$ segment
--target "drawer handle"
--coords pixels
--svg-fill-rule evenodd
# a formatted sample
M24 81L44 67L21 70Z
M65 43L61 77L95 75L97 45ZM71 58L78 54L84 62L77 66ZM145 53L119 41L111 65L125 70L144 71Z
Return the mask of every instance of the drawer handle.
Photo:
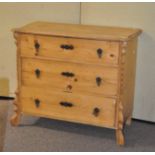
M70 77L74 77L76 75L74 73L68 72L62 72L61 75L63 76Z
M67 45L63 44L59 46L62 47L60 48L67 50L73 50L74 48L74 46L72 45Z
M62 102L64 101L60 102L60 105L66 107L72 107L74 105L72 103L68 102Z
M40 104L40 100L39 99L35 99L34 101L37 108L39 108Z
M35 55L39 55L38 54L40 48L40 45L37 40L36 42L35 40L35 44L34 44L36 51Z
M100 77L96 77L96 82L97 86L100 86L102 82L102 78Z
M97 48L97 54L100 59L102 56L103 51L100 47L98 50Z
M100 112L100 109L96 107L93 109L93 114L96 118L99 114Z
M35 72L36 77L39 78L41 73L42 72L38 69L36 69Z

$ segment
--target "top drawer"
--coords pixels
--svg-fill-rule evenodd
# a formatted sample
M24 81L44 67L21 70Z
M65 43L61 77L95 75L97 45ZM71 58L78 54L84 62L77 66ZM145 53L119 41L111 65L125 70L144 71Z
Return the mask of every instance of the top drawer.
M90 40L83 39L67 38L60 37L46 36L30 35L26 34L22 34L21 37L21 43L20 47L22 56L43 57L52 58L76 62L82 62L99 64L112 65L116 65L118 64L119 46L119 42L104 41Z

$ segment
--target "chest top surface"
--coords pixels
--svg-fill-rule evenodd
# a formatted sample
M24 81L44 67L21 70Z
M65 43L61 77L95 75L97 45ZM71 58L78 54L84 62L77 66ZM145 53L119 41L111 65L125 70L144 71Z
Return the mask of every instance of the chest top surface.
M34 22L24 26L23 27L14 29L13 31L19 33L34 34L45 35L49 35L61 37L68 37L75 38L90 39L103 40L122 41L127 41L137 36L142 32L140 29L132 28L111 27L105 26L99 26L74 24L53 23L46 22L43 22L37 21L39 22Z

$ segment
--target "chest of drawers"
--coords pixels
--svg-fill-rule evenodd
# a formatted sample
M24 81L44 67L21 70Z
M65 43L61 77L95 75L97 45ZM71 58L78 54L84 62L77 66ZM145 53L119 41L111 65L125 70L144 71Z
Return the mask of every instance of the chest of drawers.
M14 103L16 107L15 113L11 119L12 125L18 125L19 123L21 114L25 114L56 119L92 125L116 129L117 144L124 145L124 133L123 135L124 124L130 124L132 112L133 104L134 91L135 71L137 40L138 35L141 33L141 30L128 28L106 27L80 25L51 23L43 22L35 22L20 28L14 30L14 36L16 40L17 48L17 68L18 86L16 94L16 99Z

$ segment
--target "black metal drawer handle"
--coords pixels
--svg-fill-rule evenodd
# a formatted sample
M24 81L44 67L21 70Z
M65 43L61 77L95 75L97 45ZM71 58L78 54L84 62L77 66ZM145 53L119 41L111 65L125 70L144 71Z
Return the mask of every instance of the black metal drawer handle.
M66 107L72 107L74 105L72 103L68 102L62 102L64 101L60 102L60 105Z
M103 51L100 47L98 50L97 48L97 52L98 58L102 58Z
M39 99L35 99L34 101L35 103L35 105L38 109L40 105L40 100Z
M96 106L93 110L93 114L96 118L99 114L100 112L100 109L97 107Z
M36 77L39 78L41 73L42 72L38 69L36 69L35 72Z
M60 48L67 50L73 50L74 48L74 46L73 45L69 45L63 44L59 46L62 47Z
M96 82L97 86L100 86L102 82L102 78L100 77L96 77Z
M68 72L62 72L61 75L63 76L70 77L74 77L76 75L74 73Z
M34 46L36 50L35 55L38 55L40 47L40 45L38 41L35 41Z

